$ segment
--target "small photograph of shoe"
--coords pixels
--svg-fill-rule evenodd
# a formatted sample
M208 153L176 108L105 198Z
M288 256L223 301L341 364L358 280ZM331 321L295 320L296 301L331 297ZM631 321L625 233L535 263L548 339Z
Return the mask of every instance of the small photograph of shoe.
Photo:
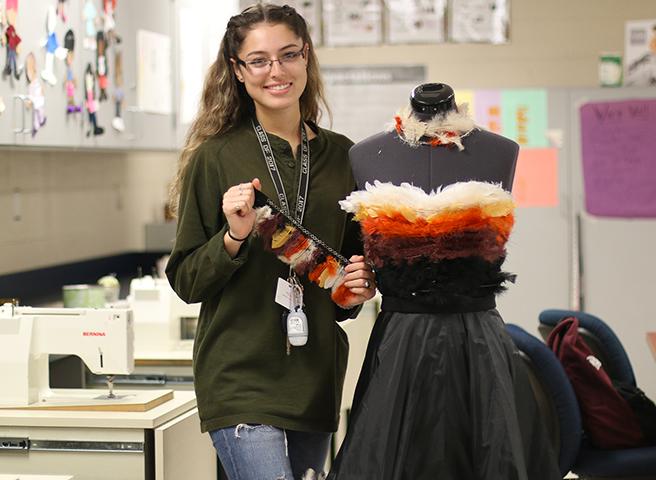
M42 70L41 75L42 79L52 86L56 85L57 81L57 80L53 72L46 70Z
M125 124L123 118L119 117L114 117L112 120L112 126L116 131L123 132L125 129Z

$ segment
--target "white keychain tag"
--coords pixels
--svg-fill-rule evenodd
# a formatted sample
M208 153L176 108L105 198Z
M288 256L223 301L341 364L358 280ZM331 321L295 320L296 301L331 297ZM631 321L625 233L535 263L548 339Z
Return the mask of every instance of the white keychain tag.
M279 277L278 280L275 297L275 302L282 306L286 309L292 311L292 291L293 287L289 282Z

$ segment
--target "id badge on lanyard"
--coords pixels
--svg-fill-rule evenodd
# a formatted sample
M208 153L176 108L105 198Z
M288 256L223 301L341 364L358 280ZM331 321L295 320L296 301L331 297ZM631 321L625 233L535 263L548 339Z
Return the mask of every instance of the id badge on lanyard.
M279 277L275 300L288 310L283 316L283 329L286 333L286 354L290 355L292 346L302 346L307 343L308 335L308 321L303 309L303 288L294 271L290 267L290 271L287 281ZM257 119L253 118L252 125L260 144L264 158L279 200L281 211L289 215L291 214L288 201L284 187L271 147L266 131L262 128ZM301 122L301 166L295 213L295 217L298 222L302 223L305 211L309 182L310 160L309 143L303 122Z

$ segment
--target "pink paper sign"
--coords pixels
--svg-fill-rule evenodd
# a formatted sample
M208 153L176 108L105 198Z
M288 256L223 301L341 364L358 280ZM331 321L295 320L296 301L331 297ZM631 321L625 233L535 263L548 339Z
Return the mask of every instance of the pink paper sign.
M513 185L512 194L518 207L552 207L558 205L558 159L557 148L520 148Z

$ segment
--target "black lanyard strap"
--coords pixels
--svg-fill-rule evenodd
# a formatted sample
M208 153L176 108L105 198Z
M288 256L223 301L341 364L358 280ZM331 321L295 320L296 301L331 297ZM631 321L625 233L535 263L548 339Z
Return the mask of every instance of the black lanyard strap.
M272 150L271 145L266 132L262 127L256 118L252 118L252 125L260 144L263 155L278 197L280 205L279 210L287 216L291 216L288 199L285 190ZM309 142L304 124L304 122L301 122L300 133L301 131L301 164L295 214L294 218L301 224L304 216L309 185L310 157Z

